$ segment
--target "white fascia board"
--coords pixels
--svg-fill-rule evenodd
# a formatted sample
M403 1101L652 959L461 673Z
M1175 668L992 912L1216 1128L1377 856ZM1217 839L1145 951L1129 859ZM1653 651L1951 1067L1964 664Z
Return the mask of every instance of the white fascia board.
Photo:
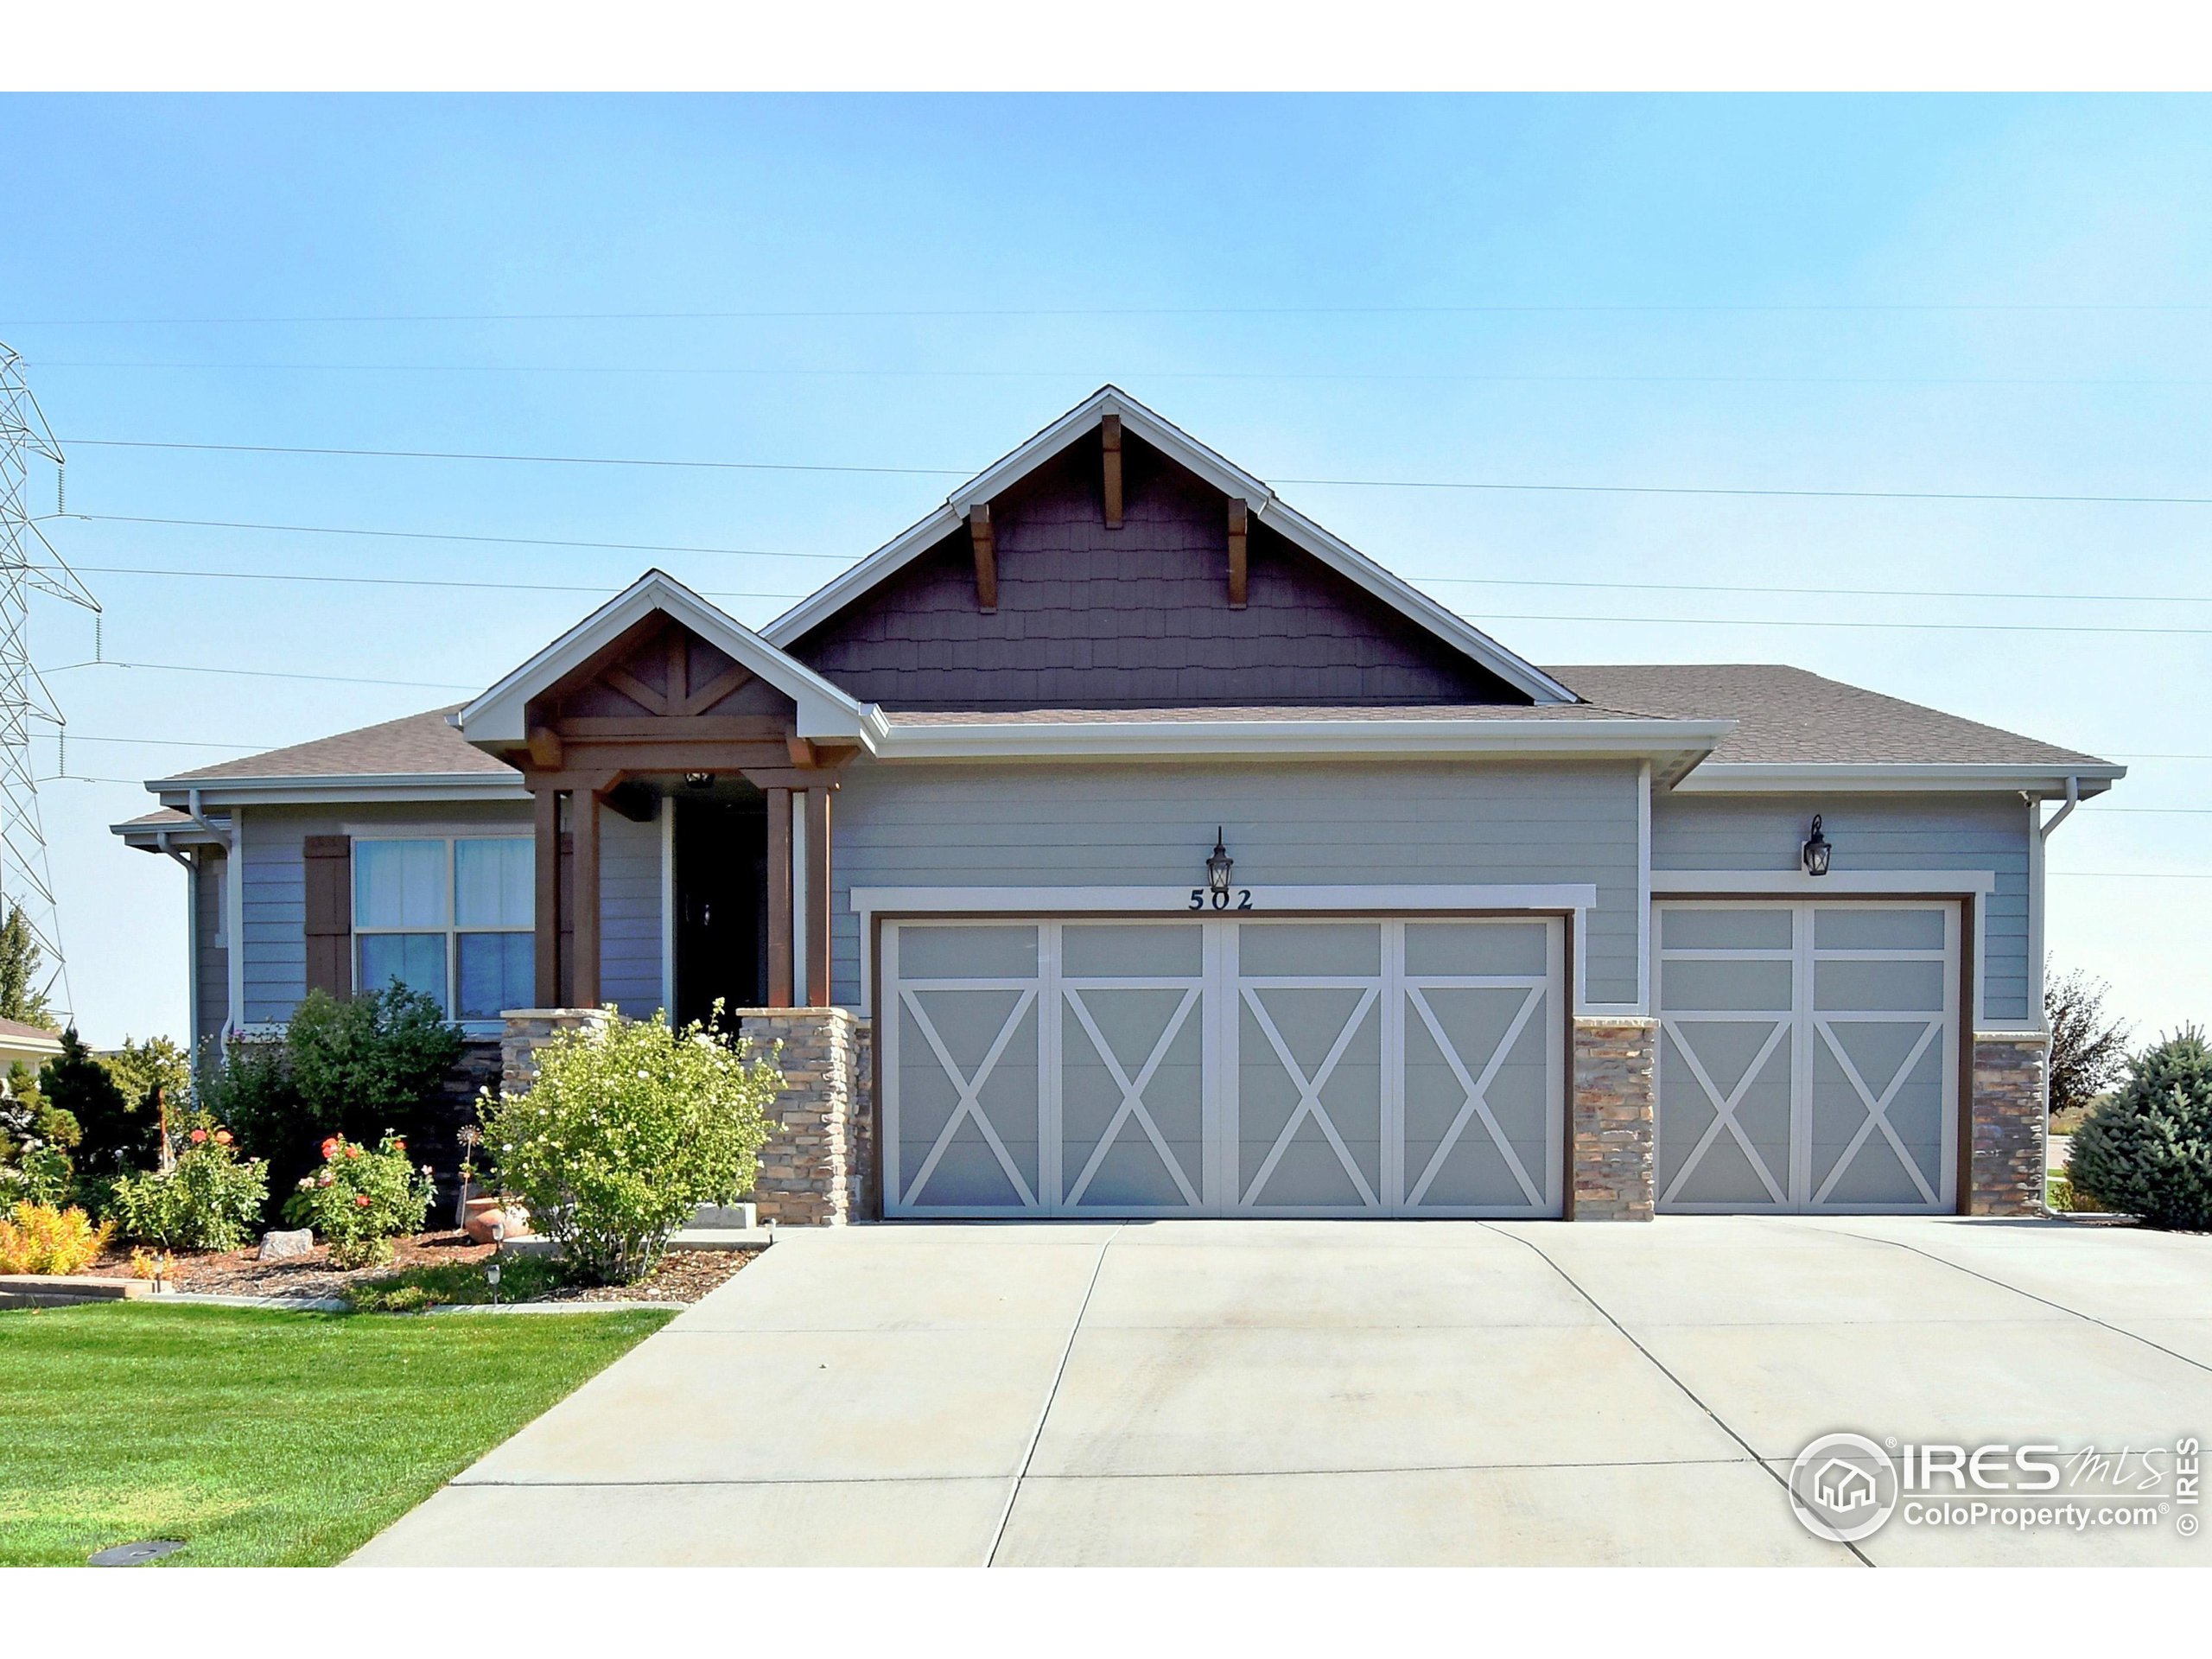
M1685 893L1800 896L1885 894L1989 894L1995 891L1997 877L1991 870L1853 871L1832 869L1826 876L1814 877L1802 871L1653 870L1649 887L1655 896Z
M1539 702L1573 703L1580 700L1567 688L1299 512L1272 498L1256 510L1261 519L1298 546L1441 637Z
M1598 901L1594 883L1453 885L1265 885L1251 889L1263 901L1249 911L1190 910L1191 886L1160 887L854 887L849 893L850 910L863 917L881 914L1151 914L1155 912L1248 919L1287 912L1344 912L1525 911L1566 912L1594 908Z
M458 774L245 778L205 783L160 780L149 784L165 806L186 809L193 790L198 791L203 806L367 803L528 801L531 798L518 774L508 779L476 773Z
M2108 763L2060 767L2007 765L1894 763L1732 763L1707 761L1675 785L1677 793L1796 793L1810 791L1886 792L1961 791L2013 791L2037 795L2063 795L2069 779L2077 780L2082 797L2101 792L2126 773L2126 767Z
M766 626L762 636L776 646L788 646L844 606L959 529L973 505L986 502L1074 442L1108 414L1120 415L1126 433L1137 436L1225 494L1245 501L1253 515L1290 541L1541 702L1578 702L1571 690L1276 498L1268 485L1208 448L1114 386L1109 385L950 494L944 505Z
M452 721L468 741L481 745L518 745L526 740L524 712L529 701L658 610L683 624L795 701L798 735L810 738L870 740L873 727L867 710L856 700L666 574L655 569L544 648L460 711Z
M1482 755L1642 758L1707 753L1733 729L1733 721L1573 720L1290 720L1039 721L982 721L957 724L891 725L875 749L880 760L1200 758L1242 755L1369 756Z

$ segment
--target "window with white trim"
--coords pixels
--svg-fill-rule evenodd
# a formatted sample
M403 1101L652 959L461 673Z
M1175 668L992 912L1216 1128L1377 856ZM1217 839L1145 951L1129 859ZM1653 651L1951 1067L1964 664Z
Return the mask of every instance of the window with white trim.
M533 997L534 842L527 836L355 839L353 849L356 987L379 989L394 980L433 998L449 1019L466 1024L497 1023L503 1009L530 1006Z

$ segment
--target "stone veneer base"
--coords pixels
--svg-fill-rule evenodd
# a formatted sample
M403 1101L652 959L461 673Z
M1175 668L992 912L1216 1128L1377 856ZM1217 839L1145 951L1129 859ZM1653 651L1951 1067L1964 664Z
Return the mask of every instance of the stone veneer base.
M1573 1220L1649 1221L1654 1214L1655 1089L1657 1022L1648 1018L1577 1018L1573 1020L1568 1215Z
M2043 1032L1976 1032L1974 1040L1965 1211L1972 1215L2026 1216L2044 1213L2046 1205L2046 1069L2048 1042Z

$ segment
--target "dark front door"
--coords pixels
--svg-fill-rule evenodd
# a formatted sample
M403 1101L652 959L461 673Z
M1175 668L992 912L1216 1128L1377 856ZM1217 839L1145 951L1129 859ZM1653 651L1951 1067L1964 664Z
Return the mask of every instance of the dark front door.
M731 1008L759 1007L766 1001L766 802L755 792L747 798L675 795L675 842L676 937L676 1017L679 1024L705 1020L717 999Z

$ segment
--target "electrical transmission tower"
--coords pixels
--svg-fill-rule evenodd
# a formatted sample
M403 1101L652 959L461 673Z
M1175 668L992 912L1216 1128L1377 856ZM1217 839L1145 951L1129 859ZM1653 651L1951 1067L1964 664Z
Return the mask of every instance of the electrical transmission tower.
M62 453L21 372L21 359L0 341L0 906L19 909L41 952L43 982L26 988L45 995L64 1020L73 1013L31 751L33 722L47 721L59 733L66 722L31 659L29 637L29 602L34 593L51 595L98 612L100 607L41 530L41 518L62 512ZM51 515L35 514L28 493L35 459L51 462L55 469L55 512Z

